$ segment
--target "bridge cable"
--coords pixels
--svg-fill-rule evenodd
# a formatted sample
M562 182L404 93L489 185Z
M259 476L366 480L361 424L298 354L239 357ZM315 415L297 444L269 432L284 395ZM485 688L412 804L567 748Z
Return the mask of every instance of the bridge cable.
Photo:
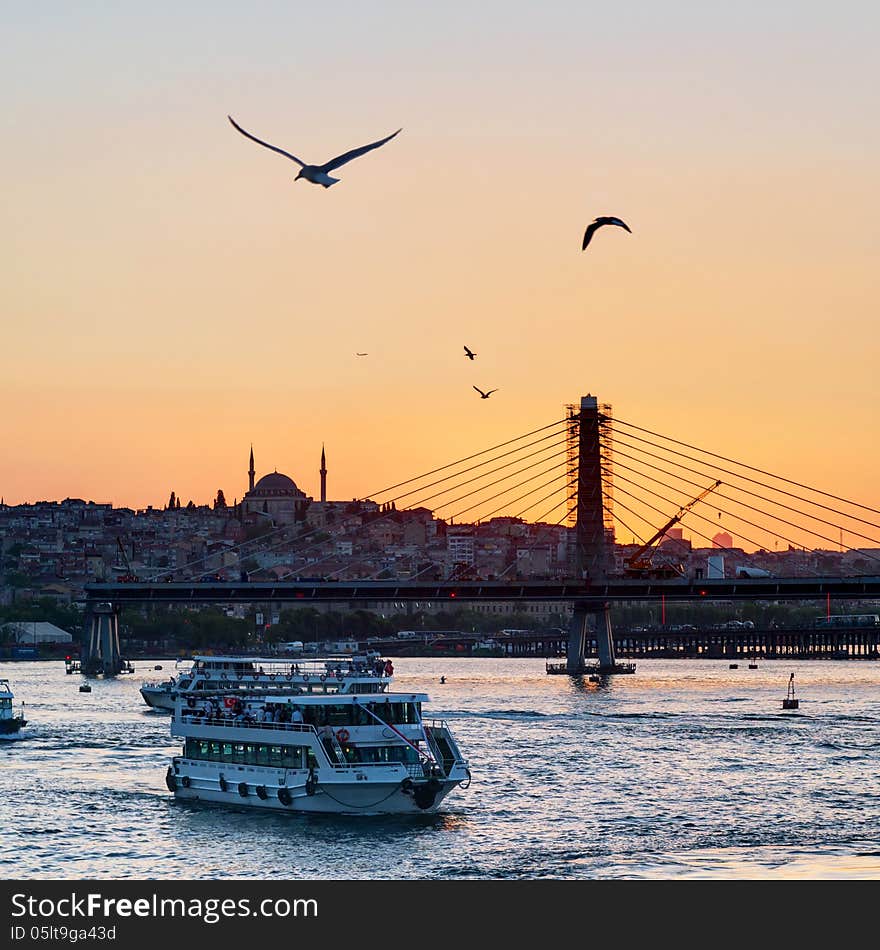
M731 488L801 515L809 520L818 522L867 540L880 547L880 541L855 531L850 528L827 520L794 507L740 487L731 483L727 483ZM696 487L703 487L702 484L679 474L657 466L640 458L619 451L615 444L615 462L618 457L623 457L652 469L658 471ZM730 497L722 492L716 490L713 495L738 504L805 531L809 530L786 520L777 515L751 505L739 499ZM671 460L670 464L681 465ZM849 550L858 550L851 547ZM691 469L687 471L696 471Z
M809 534L836 545L836 541L809 528L794 523L772 513L748 504L715 491L714 496L723 498L736 504L757 512L771 519L776 520ZM633 472L646 478L650 481L685 495L690 494L687 490L667 483L662 480L647 474L617 461L617 457L621 455L626 458L630 458L630 456L617 452L615 459L616 467L628 471ZM791 544L796 543L781 535L775 535L770 528L755 523L716 504L714 506L719 512L724 514L731 518L772 534ZM631 481L621 476L616 476L624 480ZM683 479L691 484L696 484L687 479ZM873 542L878 544L880 547L880 542ZM641 461L637 459L633 461Z
M362 497L364 499L368 499L406 485L476 458L487 453L514 443L530 436L562 424L569 424L569 419L562 419L538 428L517 437L498 444L489 448L408 479Z
M749 465L676 440L653 432L615 418L613 421L648 433L707 455L715 457L739 466L816 493L880 515L880 510L823 491ZM742 474L715 466L719 470L786 495L851 519L860 521L880 529L880 525L804 497ZM662 450L705 465L709 463L630 433L625 433L628 437L644 442Z

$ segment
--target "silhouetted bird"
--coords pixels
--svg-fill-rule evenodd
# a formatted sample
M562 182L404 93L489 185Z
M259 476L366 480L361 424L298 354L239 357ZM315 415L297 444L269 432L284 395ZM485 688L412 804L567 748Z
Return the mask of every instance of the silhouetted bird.
M470 360L474 360L475 356L478 355L472 352L465 344L464 349L466 357L470 359Z
M490 395L499 390L495 389L485 392L484 392L474 385L473 387L480 395L482 399L488 399Z
M586 229L583 239L582 250L586 249L593 235L597 229L605 225L615 225L621 227L630 233L632 233L629 227L620 218L609 216L602 216L595 219Z
M401 129L378 141L356 148L336 157L321 165L311 165L305 163L291 153L261 140L252 135L239 126L232 118L228 116L230 122L240 133L255 142L287 157L302 167L295 180L302 178L312 183L319 184L328 188L341 179L331 177L328 173L371 150L383 145L398 134Z
M358 357L364 357L368 355L368 353L357 352L355 355Z

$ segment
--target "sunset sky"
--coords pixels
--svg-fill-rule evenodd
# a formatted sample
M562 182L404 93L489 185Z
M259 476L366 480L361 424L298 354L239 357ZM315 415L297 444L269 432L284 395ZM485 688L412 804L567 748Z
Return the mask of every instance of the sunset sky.
M277 467L316 496L321 442L327 444L330 498L353 498L555 420L585 392L597 393L622 418L880 508L879 253L880 249L880 6L865 2L632 2L337 2L325 6L301 3L6 4L2 13L3 177L0 492L7 503L76 497L136 507L164 504L171 490L198 503L243 495L250 443L254 443L258 476ZM235 133L227 112L251 132L315 163L404 127L392 142L339 170L340 184L326 190L295 179L297 166ZM600 214L620 215L633 230L602 229L582 254L583 227ZM500 390L484 402L471 387ZM480 354L474 364L463 357L464 343Z

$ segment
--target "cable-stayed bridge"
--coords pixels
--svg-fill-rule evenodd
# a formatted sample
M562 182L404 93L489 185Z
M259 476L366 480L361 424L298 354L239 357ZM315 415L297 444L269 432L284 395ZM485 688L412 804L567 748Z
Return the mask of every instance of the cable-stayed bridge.
M212 555L189 562L186 579L164 570L135 583L95 584L86 586L87 644L84 666L111 671L119 655L117 614L121 605L139 603L278 603L292 606L333 602L353 608L379 603L557 602L573 607L566 669L581 670L588 620L592 617L601 670L617 669L609 613L611 604L652 600L830 600L880 598L880 510L613 417L610 408L589 395L552 423L366 495L338 522L352 554L341 554L331 525L280 525L224 551L245 561L274 554L291 566L268 581L260 568L239 571L237 581L219 581L203 576ZM436 543L416 553L385 557L410 524L426 524L445 523L447 549ZM480 564L472 545L487 530L507 532L506 553L490 552ZM687 562L688 547L672 527L681 523L706 543L707 556L699 567ZM722 561L744 556L742 547L733 547L731 534L759 553L763 568L725 568ZM620 536L632 537L632 544L620 544Z

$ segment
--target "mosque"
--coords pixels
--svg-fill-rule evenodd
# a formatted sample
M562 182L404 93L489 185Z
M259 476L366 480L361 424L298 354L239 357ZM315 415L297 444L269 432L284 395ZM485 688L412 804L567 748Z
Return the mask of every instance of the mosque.
M253 521L261 517L267 517L277 525L303 522L313 499L305 494L288 475L275 471L265 475L255 482L255 473L253 447L251 447L248 472L249 480L249 489L243 497L239 507L239 514L242 521ZM322 446L320 477L321 477L321 504L326 503L326 478L327 474L325 453Z

